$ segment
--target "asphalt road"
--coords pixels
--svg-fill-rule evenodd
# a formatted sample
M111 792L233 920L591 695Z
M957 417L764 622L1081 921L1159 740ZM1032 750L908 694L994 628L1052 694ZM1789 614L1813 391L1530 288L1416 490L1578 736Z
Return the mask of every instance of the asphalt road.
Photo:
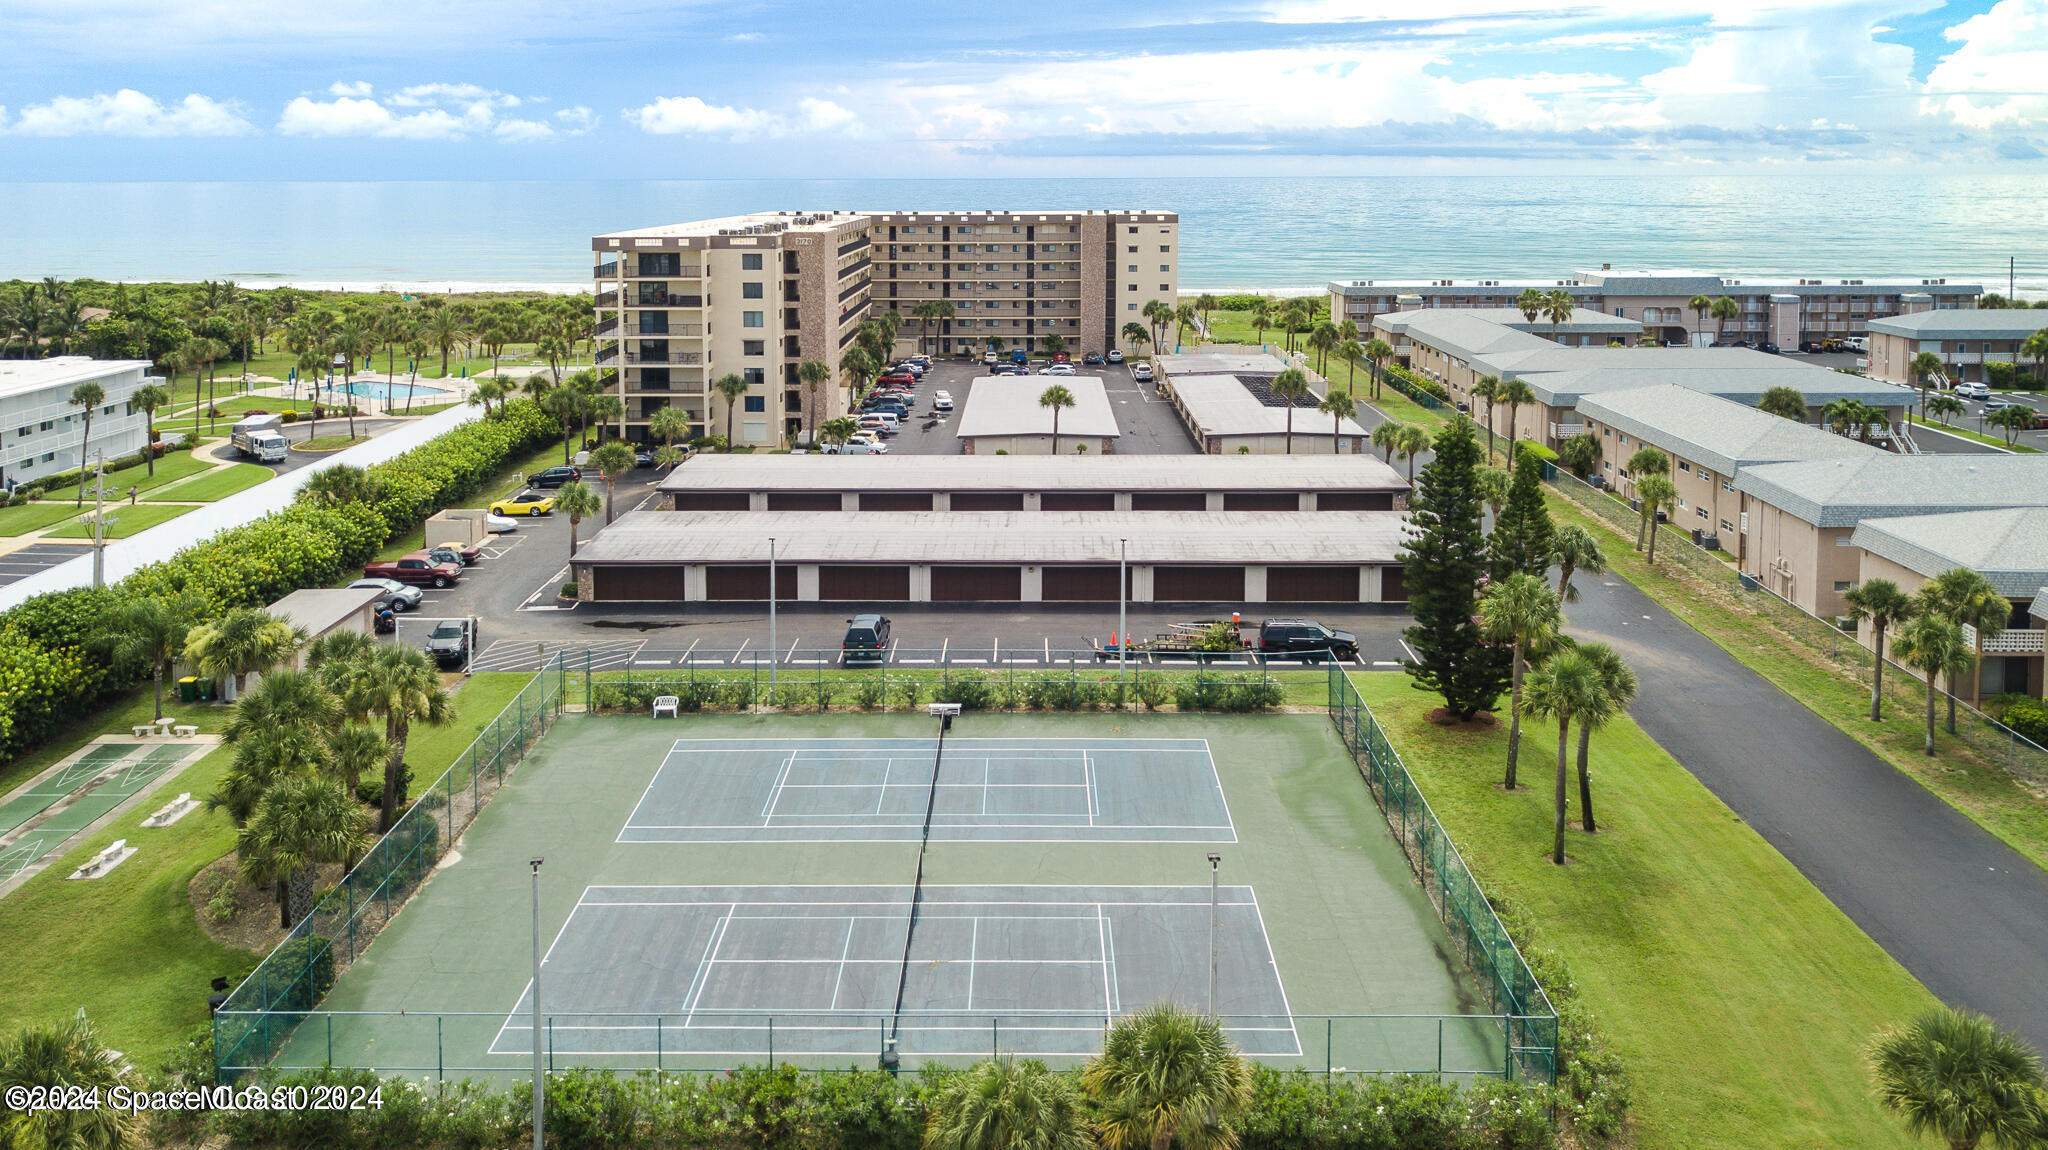
M300 469L326 457L325 454L293 451L282 462L262 464L281 474ZM355 422L357 434L375 437L405 424L406 420L378 419L358 417ZM300 444L313 437L314 427L306 422L282 426L278 429L294 444ZM249 462L236 453L231 441L223 440L205 450L208 455L225 462ZM348 425L347 417L323 419L319 428L326 436L347 435ZM229 425L224 421L221 427L224 433Z
M1572 634L1611 642L1634 668L1642 685L1632 715L1643 728L1809 878L1827 897L1944 1001L1994 1015L2043 1047L2048 1041L2048 874L1761 677L1627 583L1610 576L1581 586L1583 598L1570 612ZM1911 724L1917 717L1898 713L1886 721Z

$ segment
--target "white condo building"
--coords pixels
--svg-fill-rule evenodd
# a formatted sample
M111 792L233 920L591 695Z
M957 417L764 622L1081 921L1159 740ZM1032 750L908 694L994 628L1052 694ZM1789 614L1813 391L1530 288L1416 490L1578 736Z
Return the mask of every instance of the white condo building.
M148 360L98 360L80 355L31 360L0 360L0 489L12 489L16 484L75 469L91 458L81 454L85 412L70 400L77 385L97 381L105 395L92 414L90 452L103 452L108 461L141 451L148 439L148 417L129 403L135 391L150 379Z

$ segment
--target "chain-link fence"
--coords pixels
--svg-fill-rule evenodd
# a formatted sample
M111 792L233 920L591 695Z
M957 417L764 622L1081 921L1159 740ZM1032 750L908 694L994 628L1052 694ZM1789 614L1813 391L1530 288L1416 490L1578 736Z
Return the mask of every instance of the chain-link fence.
M460 757L410 805L398 821L232 993L214 1014L216 1072L224 1076L268 1064L325 996L339 974L349 968L421 884L491 796L563 710L565 677L564 662L558 656L540 669Z
M1449 935L1453 950L1482 989L1488 1010L1502 1020L1508 1072L1548 1083L1556 1081L1558 1027L1555 1010L1385 733L1343 669L1333 666L1328 671L1329 713Z
M1680 531L1667 525L1659 527L1658 563L1669 562L1707 580L1724 607L1762 620L1822 665L1867 686L1874 679L1875 652L1860 641L1857 632L1812 614L1737 569L1728 553L1705 550ZM2048 786L2048 752L1955 695L1937 688L1937 705L1945 731L1953 714L1952 733L1985 759L2035 789ZM1553 490L1632 539L1640 529L1640 513L1615 495L1592 486L1561 470L1552 479ZM1919 672L1885 658L1884 703L1918 716L1925 707L1925 679Z

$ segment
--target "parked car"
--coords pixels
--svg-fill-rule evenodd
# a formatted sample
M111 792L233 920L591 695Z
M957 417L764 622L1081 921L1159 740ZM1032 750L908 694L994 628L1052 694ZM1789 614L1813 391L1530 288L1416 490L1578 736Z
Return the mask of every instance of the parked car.
M1071 362L1069 353L1063 351L1052 354L1052 362L1063 364Z
M933 397L933 408L937 411L950 411L954 409L954 401L949 391L938 390Z
M425 648L443 670L454 670L468 663L470 648L470 630L466 620L444 619L438 623L428 637Z
M1150 364L1142 362L1134 365L1131 370L1133 379L1140 382L1152 381L1153 377L1153 372Z
M888 453L888 447L876 440L857 436L848 440L845 444L825 443L819 449L820 454L863 455L872 454L879 455Z
M885 661L890 638L891 620L884 615L868 613L857 615L848 620L848 627L842 641L842 661L844 665L879 664Z
M864 430L871 430L883 437L893 436L897 431L898 425L891 422L884 416L873 415L859 417L858 426Z
M1124 362L1125 356L1120 349L1111 349L1107 354L1106 359L1109 364L1120 364Z
M1773 343L1765 342L1757 346L1757 349L1765 354L1776 355L1780 354L1781 349Z
M1956 383L1953 390L1955 395L1962 398L1979 400L1988 399L1990 394L1988 386L1984 382L1970 381Z
M482 556L481 548L465 548L451 543L432 546L426 550L437 562L452 562L462 567L467 568L480 560Z
M1039 374L1049 376L1073 376L1078 374L1070 363L1055 363L1041 369Z
M989 351L984 354L982 360L983 364L989 366L993 366L1001 362L1001 358L995 351Z
M1084 365L1091 366L1101 366L1104 362L1104 357L1099 353L1093 352L1089 352L1084 354L1082 361Z
M411 586L387 577L366 577L348 584L350 588L374 588L384 593L376 602L379 608L401 613L417 608L423 599L423 593L419 587Z
M434 560L427 550L419 550L392 560L367 564L364 568L364 578L386 578L413 585L428 585L439 589L451 586L461 579L462 569L460 562L442 562Z
M916 375L907 369L897 369L885 373L879 377L877 382L882 386L899 385L907 387L914 387L917 381Z
M517 523L513 519L497 514L487 512L484 521L484 526L487 533L492 534L508 534L517 531Z
M570 482L580 480L582 476L581 470L575 466L563 465L548 468L536 474L528 479L528 486L538 488L558 488Z
M1260 625L1256 648L1267 656L1290 655L1321 657L1327 654L1343 660L1356 660L1358 652L1357 638L1353 633L1331 629L1314 620L1297 618L1264 619Z
M653 468L656 464L655 453L652 449L641 447L635 449L635 468Z
M2009 408L2025 406L2013 401L1994 400L1984 403L1982 411L1987 415Z
M492 503L489 508L490 513L507 516L541 516L551 514L554 504L552 498L530 490Z

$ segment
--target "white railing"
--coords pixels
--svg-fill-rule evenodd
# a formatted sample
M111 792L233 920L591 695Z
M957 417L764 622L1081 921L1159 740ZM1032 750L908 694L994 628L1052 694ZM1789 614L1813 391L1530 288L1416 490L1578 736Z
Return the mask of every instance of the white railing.
M1995 637L1984 640L1982 650L1985 655L2039 655L2048 654L2048 630L2022 628L2005 630ZM1963 627L1965 641L1974 647L1977 641L1977 630L1966 623Z
M1553 422L1549 424L1551 438L1562 440L1585 432L1586 424L1582 422Z

